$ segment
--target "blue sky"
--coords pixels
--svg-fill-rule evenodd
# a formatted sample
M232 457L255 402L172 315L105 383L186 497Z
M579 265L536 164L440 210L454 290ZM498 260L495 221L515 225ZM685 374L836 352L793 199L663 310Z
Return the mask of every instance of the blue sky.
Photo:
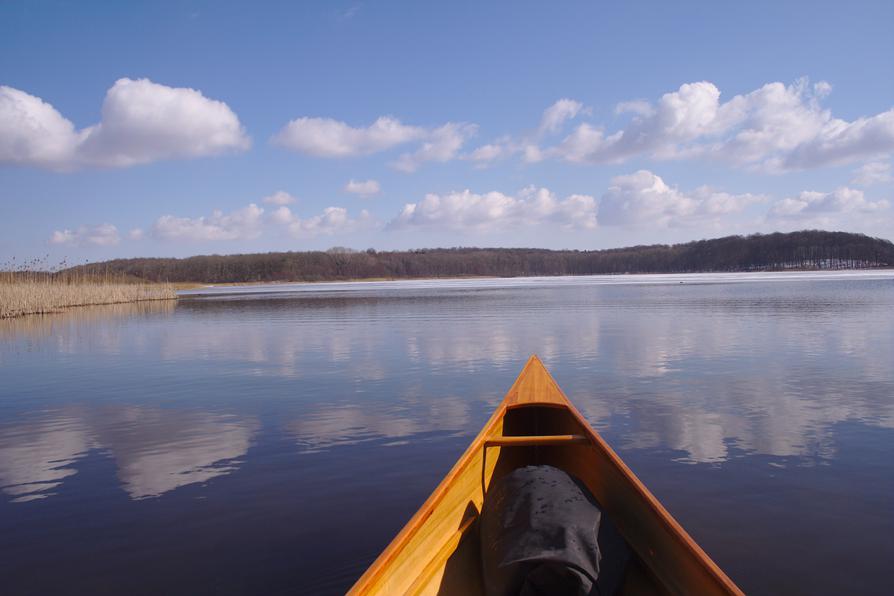
M337 245L383 249L435 246L534 246L584 249L804 228L845 229L894 239L894 69L894 4L887 2L419 3L3 2L0 9L0 260L50 254L51 260L315 249Z

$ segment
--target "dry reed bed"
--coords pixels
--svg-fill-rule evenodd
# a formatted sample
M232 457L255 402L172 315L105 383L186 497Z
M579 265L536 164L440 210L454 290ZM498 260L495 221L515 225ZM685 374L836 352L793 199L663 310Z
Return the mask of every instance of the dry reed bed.
M0 319L32 314L39 314L59 312L71 307L95 305L128 303L142 301L176 299L176 292L170 284L139 284L86 281L82 282L60 281L49 279L41 280L16 280L0 282Z

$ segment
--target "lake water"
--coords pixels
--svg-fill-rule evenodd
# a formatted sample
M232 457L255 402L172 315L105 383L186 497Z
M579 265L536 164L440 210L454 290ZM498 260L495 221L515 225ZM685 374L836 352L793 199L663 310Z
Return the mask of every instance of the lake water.
M107 307L0 322L0 594L335 594L346 590L430 493L483 425L531 353L538 353L574 403L709 554L750 594L889 594L894 556L894 271L865 274L745 274L326 284L214 289L170 303Z

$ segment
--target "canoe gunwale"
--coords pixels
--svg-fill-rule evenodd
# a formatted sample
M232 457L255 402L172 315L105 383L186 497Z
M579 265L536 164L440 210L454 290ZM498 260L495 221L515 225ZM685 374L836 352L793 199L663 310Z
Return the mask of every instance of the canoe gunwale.
M471 463L477 451L483 448L485 439L505 414L506 409L505 404L501 404L494 412L484 427L423 504L349 591L348 595L368 593L368 589L384 572L406 543L420 530L427 519L432 516L438 504L442 501L449 491L454 481Z
M477 512L475 516L468 516L454 533L450 535L438 551L436 555L422 570L408 590L407 594L419 594L426 583L437 571L438 567L446 562L452 553L454 548L461 542L476 520L477 518Z

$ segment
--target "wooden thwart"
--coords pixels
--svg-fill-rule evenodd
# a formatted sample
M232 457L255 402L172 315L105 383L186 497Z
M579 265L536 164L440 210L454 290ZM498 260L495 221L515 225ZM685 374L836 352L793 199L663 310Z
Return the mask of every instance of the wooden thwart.
M557 445L589 442L588 438L582 435L531 435L529 436L502 436L489 438L485 442L485 447L537 446L550 445Z

